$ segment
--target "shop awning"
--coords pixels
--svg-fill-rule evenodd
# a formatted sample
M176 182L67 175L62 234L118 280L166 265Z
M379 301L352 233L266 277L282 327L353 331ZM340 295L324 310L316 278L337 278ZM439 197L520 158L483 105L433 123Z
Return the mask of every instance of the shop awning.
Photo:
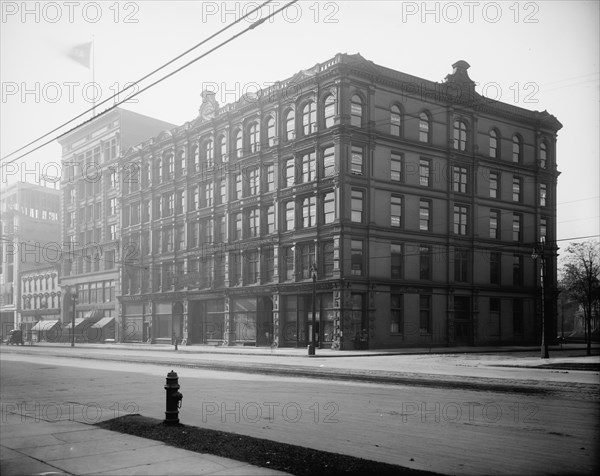
M60 320L49 320L47 321L39 321L32 327L31 331L48 331L52 329L54 327L59 324Z
M90 327L92 328L99 329L101 329L115 321L114 320L114 317L104 317Z
M75 321L75 328L76 328L82 324L85 320L84 318L76 318ZM72 321L68 321L70 322L65 326L64 325L64 329L71 329L72 325Z

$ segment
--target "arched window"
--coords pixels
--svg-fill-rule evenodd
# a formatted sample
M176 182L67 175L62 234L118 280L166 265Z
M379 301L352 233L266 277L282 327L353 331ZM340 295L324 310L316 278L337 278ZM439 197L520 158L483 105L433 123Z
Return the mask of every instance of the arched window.
M266 124L267 136L267 144L270 148L271 147L275 145L275 136L276 132L275 127L275 119L271 115L267 120Z
M498 150L498 135L496 131L497 130L492 129L489 133L489 157L494 158L498 158L499 155Z
M356 94L351 97L351 126L361 127L363 119L363 101L359 95Z
M545 169L547 166L547 147L545 143L541 143L540 146L540 162L539 160L540 167Z
M390 133L395 136L401 136L401 111L398 105L393 105L390 110Z
M520 163L522 158L522 142L520 137L516 135L514 135L512 140L513 140L512 162L516 163Z
M234 152L235 157L238 158L242 156L242 134L241 130L237 129L233 134L233 138Z
M163 157L163 179L168 180L172 179L174 174L174 157L172 152L166 152Z
M194 168L196 172L200 170L200 159L199 148L197 144L194 144L192 147L191 154L193 158Z
M429 130L430 132L429 116L424 112L422 112L419 117L419 140L422 142L429 142Z
M453 146L455 150L464 151L466 150L467 140L467 127L465 122L457 119L454 123L454 137Z
M335 108L336 104L335 102L335 98L333 94L326 95L324 102L324 127L329 128L333 126L335 122Z
M181 175L185 174L186 164L186 156L184 148L177 151L177 175Z
M286 140L291 140L295 139L295 117L294 110L290 109L286 114L285 118L286 126Z
M222 162L227 162L227 142L225 134L223 134L218 137L219 150L218 152Z
M214 144L212 139L208 139L205 143L204 147L204 151L206 163L207 167L212 167L214 163Z
M316 107L314 101L308 101L304 106L302 110L302 115L303 133L305 136L314 133L316 130Z
M256 121L250 124L248 129L249 141L249 147L250 153L254 153L259 150L260 138L260 130L259 125Z

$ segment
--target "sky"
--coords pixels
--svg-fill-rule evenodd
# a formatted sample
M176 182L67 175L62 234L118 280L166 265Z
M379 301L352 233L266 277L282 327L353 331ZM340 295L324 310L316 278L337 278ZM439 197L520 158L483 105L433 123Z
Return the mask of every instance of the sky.
M477 84L478 93L530 110L549 111L564 125L558 134L557 159L559 169L557 235L560 247L566 246L566 240L600 234L600 208L599 5L598 1L469 1L459 2L365 1L328 1L302 0L268 20L267 15L287 4L289 0L276 0L252 17L245 19L148 80L137 83L142 88L249 27L254 20L266 21L120 106L179 126L197 117L203 88L212 88L220 104L233 102L246 92L253 92L333 57L338 53L358 53L374 63L440 83L451 70L451 65L461 59L470 63L469 75ZM17 180L35 181L41 173L59 171L61 149L53 139L91 116L91 112L15 155L8 155L91 108L94 89L102 101L248 13L262 2L182 1L83 1L27 2L2 0L0 26L0 156L3 165L47 141L51 142L4 167L0 187ZM93 69L85 67L68 56L73 47L93 41ZM99 112L115 103L113 99L95 109ZM118 99L128 99L126 92Z

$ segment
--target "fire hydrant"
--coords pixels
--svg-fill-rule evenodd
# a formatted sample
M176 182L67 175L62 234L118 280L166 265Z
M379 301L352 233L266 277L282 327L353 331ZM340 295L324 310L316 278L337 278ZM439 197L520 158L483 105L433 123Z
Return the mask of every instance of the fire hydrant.
M164 387L166 391L166 410L164 423L174 425L179 424L179 420L178 416L179 412L178 409L181 408L183 395L178 391L180 387L178 383L178 376L176 372L172 371L167 374L166 380L166 384Z

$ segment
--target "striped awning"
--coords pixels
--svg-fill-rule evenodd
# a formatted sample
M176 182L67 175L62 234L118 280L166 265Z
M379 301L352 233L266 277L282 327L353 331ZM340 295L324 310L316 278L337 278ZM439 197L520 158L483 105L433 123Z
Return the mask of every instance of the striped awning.
M31 331L48 331L52 329L54 327L59 324L60 320L49 320L47 321L39 321L32 327Z

